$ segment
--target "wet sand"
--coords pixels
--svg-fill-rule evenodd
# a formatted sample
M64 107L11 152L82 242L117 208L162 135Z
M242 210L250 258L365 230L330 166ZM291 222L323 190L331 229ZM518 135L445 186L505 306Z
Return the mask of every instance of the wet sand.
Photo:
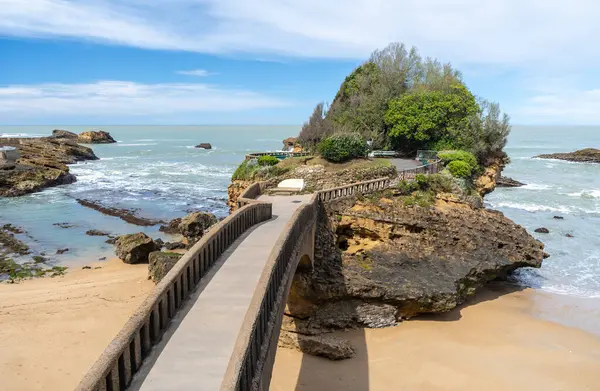
M100 269L84 270L79 267L60 277L30 280L15 284L0 284L0 390L72 390L122 327L154 285L147 278L147 265L125 265L119 259L89 265L102 267Z
M371 391L445 391L449 390L472 391L595 391L600 390L600 300L575 300L528 290L516 291L503 285L494 285L460 308L447 314L424 317L405 322L396 327L376 330L368 329L339 334L351 340L357 349L357 356L350 360L334 362L282 348L278 349L270 391L327 391L334 390ZM597 331L596 335L583 329Z

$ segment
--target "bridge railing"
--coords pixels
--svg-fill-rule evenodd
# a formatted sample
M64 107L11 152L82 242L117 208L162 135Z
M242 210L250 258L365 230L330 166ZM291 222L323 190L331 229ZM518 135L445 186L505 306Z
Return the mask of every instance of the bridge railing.
M246 391L264 389L269 383L275 356L280 328L288 294L299 259L300 248L309 234L314 233L317 216L317 209L318 197L315 193L310 202L300 207L293 215L280 236L270 255L259 281L247 313L223 382L220 391Z
M356 183L340 187L322 190L317 193L319 199L323 201L330 201L336 199L355 195L384 190L389 187L390 179L388 178L380 178L378 179Z
M251 153L246 155L246 160L252 159L254 158L258 158L262 156L271 156L289 158L293 157L297 157L312 156L313 154L309 152L297 152L281 151L278 151L274 152L263 152Z
M156 286L85 376L76 389L78 391L105 390L118 391L126 389L133 377L149 354L153 346L157 344L173 318L185 301L216 261L231 244L249 228L272 217L272 207L270 203L254 202L237 210L206 233L203 238L188 251Z

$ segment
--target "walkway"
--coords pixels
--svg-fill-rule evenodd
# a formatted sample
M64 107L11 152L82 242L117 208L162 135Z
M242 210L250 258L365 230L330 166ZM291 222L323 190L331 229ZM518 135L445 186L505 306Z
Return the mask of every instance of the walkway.
M154 350L129 387L134 390L149 391L179 390L177 391L200 390L214 391L219 389L231 357L237 337L251 300L270 253L285 226L299 206L309 201L312 195L282 197L278 196L260 196L259 200L273 203L273 218L248 230L222 255L187 303L177 315L162 341Z
M411 159L390 158L389 161L396 167L398 172L400 172L404 170L411 169L418 167L422 165L418 160L412 159Z

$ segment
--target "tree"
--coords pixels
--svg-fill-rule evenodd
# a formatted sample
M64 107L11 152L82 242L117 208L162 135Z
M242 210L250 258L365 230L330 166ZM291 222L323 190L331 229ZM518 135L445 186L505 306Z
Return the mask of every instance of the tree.
M397 148L411 149L428 146L441 141L452 143L453 140L457 140L459 134L469 126L469 120L479 109L473 95L464 85L456 83L446 92L434 90L430 91L426 90L408 93L397 99L392 100L385 115L385 121L389 128L388 135Z
M325 104L322 102L315 107L311 116L307 122L305 122L298 137L298 142L305 148L309 150L314 150L319 142L326 137L333 134L333 126L329 120L325 118Z

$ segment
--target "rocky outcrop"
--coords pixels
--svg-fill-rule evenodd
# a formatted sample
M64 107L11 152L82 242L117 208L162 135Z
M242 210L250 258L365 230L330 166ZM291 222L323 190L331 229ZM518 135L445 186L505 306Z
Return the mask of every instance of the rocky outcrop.
M79 136L75 133L65 130L56 129L52 131L52 136L56 138L62 138L66 139L77 140Z
M90 144L99 144L116 143L112 136L108 132L102 131L86 131L79 134L77 140L79 143Z
M228 199L227 204L230 210L233 211L237 209L237 201L241 196L244 191L253 183L252 181L238 180L232 180L232 183L228 187Z
M160 227L160 231L171 234L178 234L184 236L188 241L191 244L195 243L198 239L202 237L207 229L218 222L218 220L214 214L205 212L192 212L184 217L171 220L168 224Z
M173 250L182 249L186 249L187 245L183 242L166 242L164 246L167 250Z
M534 230L534 232L538 233L542 233L547 234L551 232L546 228L544 227L541 227Z
M20 156L15 165L6 169L0 170L0 196L18 196L42 190L44 188L72 183L77 179L70 173L67 165L86 160L96 160L97 158L91 149L80 145L70 139L48 137L46 138L0 138L0 146L12 146L19 150Z
M192 240L196 240L203 236L205 231L210 227L218 222L217 218L213 214L205 212L195 212L189 214L181 219L181 221L178 227L179 233L185 237Z
M124 262L130 264L144 263L148 262L148 258L151 253L158 250L158 247L150 237L143 233L137 233L135 234L129 234L118 237L116 241L116 255Z
M534 158L550 159L554 159L570 161L574 162L595 163L600 163L600 149L588 148L569 153L562 153L544 154L536 156Z
M515 180L509 177L500 176L496 182L496 187L518 187L525 186L525 184Z
M212 149L212 145L209 143L202 143L195 146L195 148L201 149L205 149L209 150Z
M355 350L348 340L336 336L324 334L322 335L305 335L282 330L278 342L279 347L297 350L307 354L324 357L333 360L341 360L351 358L355 356Z
M110 234L109 232L93 229L91 230L86 231L86 235L91 236L110 236Z
M157 284L166 275L179 260L181 258L182 254L173 253L157 251L155 251L149 254L148 278Z
M540 267L545 254L543 244L528 234L525 229L506 218L499 212L473 207L465 203L441 196L432 207L406 206L401 197L359 200L351 198L334 202L321 209L316 236L314 270L299 269L296 274L288 300L287 313L294 317L304 333L311 334L342 329L362 327L386 327L419 314L449 311L463 302L479 288L491 280L504 278L519 267Z
M287 151L293 151L297 143L297 138L295 137L290 137L283 140L283 146L282 150Z
M161 220L157 220L140 217L136 215L137 210L131 209L123 209L111 207L107 207L102 205L97 202L83 199L75 199L81 205L95 210L103 214L119 218L131 224L139 226L151 226L158 225L164 222Z
M503 170L507 163L507 158L504 156L495 159L491 159L485 167L483 173L479 177L475 179L474 184L475 189L482 197L494 191L497 185L498 180L501 178L501 174Z

